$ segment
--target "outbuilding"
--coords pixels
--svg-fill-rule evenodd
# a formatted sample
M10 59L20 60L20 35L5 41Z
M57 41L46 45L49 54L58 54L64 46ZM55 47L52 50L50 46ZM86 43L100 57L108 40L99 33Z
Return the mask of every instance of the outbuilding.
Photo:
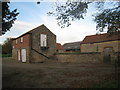
M14 39L12 43L13 45L12 54L13 58L19 62L43 62L54 57L54 53L56 52L56 35L51 32L45 25L40 25L42 26L39 26L29 31Z

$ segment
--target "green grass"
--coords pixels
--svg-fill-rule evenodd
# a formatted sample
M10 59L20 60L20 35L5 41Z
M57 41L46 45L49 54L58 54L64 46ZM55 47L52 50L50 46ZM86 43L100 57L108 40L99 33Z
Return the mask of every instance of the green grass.
M0 57L4 58L7 57L11 57L13 55L9 54L0 54Z

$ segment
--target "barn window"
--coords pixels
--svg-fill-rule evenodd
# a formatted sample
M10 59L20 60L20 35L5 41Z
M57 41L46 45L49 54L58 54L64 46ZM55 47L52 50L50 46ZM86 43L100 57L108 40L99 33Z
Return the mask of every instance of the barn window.
M40 38L41 46L42 47L46 47L47 45L47 35L45 34L41 34Z
M20 40L20 42L23 42L23 37L21 37Z

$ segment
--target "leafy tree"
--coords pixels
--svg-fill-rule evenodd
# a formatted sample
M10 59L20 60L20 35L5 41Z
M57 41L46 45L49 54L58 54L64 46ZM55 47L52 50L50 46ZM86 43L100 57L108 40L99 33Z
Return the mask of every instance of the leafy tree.
M105 9L101 12L96 15L95 14L95 19L93 20L97 23L96 28L96 29L102 32L103 32L106 27L108 31L106 31L110 34L112 34L120 31L120 1L117 6L113 8L109 9Z
M5 32L10 31L10 27L11 28L13 24L16 19L16 17L19 13L17 11L17 9L16 9L12 11L9 9L9 6L10 2L2 2L0 0L0 3L2 3L2 32L0 34L1 35L5 34Z
M103 9L103 6L105 2L86 2L83 0L80 1L80 0L79 1L81 2L77 2L77 0L76 1L76 2L72 0L67 0L67 2L65 3L56 3L56 7L55 11L48 12L48 15L51 15L56 16L57 21L59 26L61 26L61 28L68 27L70 24L71 26L71 21L77 20L84 19L85 14L87 13L88 5L91 4L95 3L99 6L97 6L99 13L98 13L93 17L95 17L94 21L97 23L96 28L98 30L101 32L104 31L105 27L106 28L108 29L108 33L112 33L120 30L120 14L119 16L120 8L120 2L118 1L114 2L117 3L115 7L111 8L109 8Z
M12 38L7 38L4 42L4 44L2 46L2 54L12 54Z

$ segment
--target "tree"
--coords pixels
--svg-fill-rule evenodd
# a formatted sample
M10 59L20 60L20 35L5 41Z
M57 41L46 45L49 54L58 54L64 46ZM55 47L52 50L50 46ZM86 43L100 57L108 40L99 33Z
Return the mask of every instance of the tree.
M2 54L12 54L12 38L7 38L4 42L4 44L2 46Z
M95 3L99 6L96 8L98 8L99 13L98 13L93 17L95 17L94 21L97 23L96 28L98 30L101 32L103 32L106 27L108 29L108 33L111 33L116 32L120 30L120 14L119 16L120 8L120 4L119 0L118 2L115 3L117 3L116 6L110 9L103 9L101 12L99 9L101 9L105 2L84 2L84 0L82 2L82 0L79 2L75 1L77 2L71 0L67 0L67 2L65 4L61 3L57 2L59 3L56 3L56 7L55 11L49 12L48 11L48 15L52 15L56 17L57 21L59 26L61 26L61 28L68 27L70 24L71 26L71 21L77 20L84 19L85 14L87 13L88 5L94 3Z
M96 24L97 22L96 29L98 30L102 32L103 32L106 27L108 31L106 31L110 34L112 34L120 31L120 3L119 1L118 6L115 7L110 9L106 9L96 15L94 21L95 19Z
M2 3L2 33L1 31L0 35L6 34L4 33L11 30L10 29L14 23L15 19L16 21L16 15L17 17L19 13L17 11L17 9L16 9L12 11L10 11L9 6L10 2L1 2L0 0L0 3Z

